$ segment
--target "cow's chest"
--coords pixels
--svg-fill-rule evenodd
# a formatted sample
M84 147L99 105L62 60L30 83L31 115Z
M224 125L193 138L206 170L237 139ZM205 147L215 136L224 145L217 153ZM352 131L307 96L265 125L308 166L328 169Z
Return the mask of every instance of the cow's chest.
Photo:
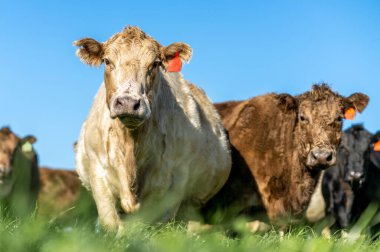
M13 187L13 183L11 179L0 180L0 199L3 199L7 197L11 192Z

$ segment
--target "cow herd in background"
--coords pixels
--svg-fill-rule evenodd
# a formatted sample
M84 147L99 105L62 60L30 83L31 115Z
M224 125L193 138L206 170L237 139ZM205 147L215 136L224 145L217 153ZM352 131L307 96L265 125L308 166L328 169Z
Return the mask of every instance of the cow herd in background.
M37 211L38 216L53 217L63 213L73 207L80 193L80 182L75 171L54 169L38 166L38 156L33 146L37 139L33 136L29 136L22 138L18 136L8 127L0 128L0 210L3 216L6 216L19 218L27 216Z
M370 99L365 94L357 93L345 97L333 91L325 84L313 85L311 90L297 96L271 93L246 100L213 104L201 89L184 79L180 73L182 62L190 59L193 50L185 43L174 43L165 47L136 27L129 26L103 43L87 38L75 42L78 57L85 63L92 66L105 65L104 82L100 87L89 115L83 126L75 149L77 172L39 168L37 156L33 144L37 139L31 136L20 138L7 127L0 129L0 192L1 212L20 217L36 212L40 215L58 218L78 207L83 201L80 195L86 194L81 185L91 192L95 205L89 205L86 209L96 209L100 223L105 229L122 235L128 228L121 219L133 213L140 214L149 222L165 222L171 220L195 220L211 224L230 224L241 215L249 221L260 221L284 229L294 224L319 221L323 218L330 218L329 226L340 229L350 227L360 216L372 201L380 202L380 132L372 134L358 124L342 132L343 120L365 109Z

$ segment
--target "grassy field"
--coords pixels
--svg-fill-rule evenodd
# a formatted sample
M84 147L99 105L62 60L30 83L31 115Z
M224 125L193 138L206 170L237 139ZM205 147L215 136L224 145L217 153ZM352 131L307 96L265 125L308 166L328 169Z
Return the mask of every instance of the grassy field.
M235 221L228 230L219 226L215 226L206 231L194 233L188 232L186 223L170 223L158 225L148 225L137 219L136 215L125 219L126 234L121 238L116 238L114 234L107 233L99 228L97 224L97 215L93 201L89 193L84 193L78 201L75 206L57 214L53 210L51 215L38 215L20 219L11 218L7 213L0 208L0 252L34 251L59 252L89 251L93 252L102 251L110 252L115 251L201 251L282 251L286 252L295 251L319 252L328 251L380 251L380 241L375 240L368 235L368 227L374 223L380 223L380 218L375 218L379 208L378 204L371 205L352 228L348 232L348 237L341 238L340 231L328 238L320 236L322 225L315 225L314 228L303 226L290 228L289 232L281 235L279 231L274 229L264 233L251 233L246 227L246 221L242 219Z
M293 228L282 236L275 230L260 234L253 234L248 231L242 221L237 221L234 226L234 234L216 228L202 233L188 233L186 227L183 223L171 223L163 225L151 226L135 220L126 221L128 232L123 238L116 239L114 235L95 230L95 220L74 218L69 221L49 220L43 220L36 218L29 218L22 220L13 220L9 218L2 217L0 221L0 251L54 251L58 252L69 251L163 251L270 251L314 251L318 252L329 251L380 251L380 242L372 241L365 234L353 241L333 235L330 239L324 238L317 234L311 227Z

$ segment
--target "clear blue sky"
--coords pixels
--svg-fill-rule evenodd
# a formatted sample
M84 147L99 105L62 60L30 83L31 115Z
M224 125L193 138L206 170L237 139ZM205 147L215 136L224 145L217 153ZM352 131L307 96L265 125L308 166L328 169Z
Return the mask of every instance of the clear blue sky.
M103 78L103 69L91 68L82 64L76 56L72 42L83 37L92 37L103 42L127 25L137 25L164 45L179 41L189 43L195 51L190 64L184 66L184 76L204 89L213 101L243 99L268 92L285 92L297 94L308 90L312 83L325 81L342 94L347 95L357 91L367 93L371 99L369 107L354 122L362 122L371 132L380 129L379 119L380 95L380 1L359 1L319 1L283 0L269 1L127 1L14 1L3 0L0 4L0 46L1 50L0 87L0 125L10 125L19 135L34 134L38 139L37 148L41 164L59 168L74 168L73 142L77 139L82 123L86 117L95 94Z

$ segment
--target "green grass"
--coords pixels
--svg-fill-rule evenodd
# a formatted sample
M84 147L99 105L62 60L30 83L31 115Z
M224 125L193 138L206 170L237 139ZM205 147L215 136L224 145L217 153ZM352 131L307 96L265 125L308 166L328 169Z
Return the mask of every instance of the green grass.
M281 237L278 231L274 230L260 234L251 234L240 221L235 223L234 234L228 234L219 228L201 233L188 233L186 227L183 223L171 223L153 226L132 220L125 223L128 231L124 237L118 239L111 234L101 231L96 231L94 221L87 221L75 220L68 226L61 222L29 218L22 220L14 220L2 217L0 221L0 251L54 251L59 252L68 251L72 252L77 251L163 251L237 251L306 251L310 252L339 251L380 251L380 242L370 240L368 236L363 235L353 242L336 236L328 239L316 234L312 228L306 227L292 229Z

